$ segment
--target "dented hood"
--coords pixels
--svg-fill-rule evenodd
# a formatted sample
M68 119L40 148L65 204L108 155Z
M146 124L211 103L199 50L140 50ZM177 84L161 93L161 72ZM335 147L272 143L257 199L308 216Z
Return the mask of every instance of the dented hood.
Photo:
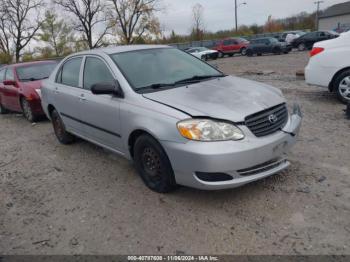
M209 117L219 119L229 120L235 122L243 122L246 116L250 115L269 108L285 102L285 100L280 90L264 84L232 76L215 79L185 86L157 92L149 93L142 95L146 98L182 111L194 117Z

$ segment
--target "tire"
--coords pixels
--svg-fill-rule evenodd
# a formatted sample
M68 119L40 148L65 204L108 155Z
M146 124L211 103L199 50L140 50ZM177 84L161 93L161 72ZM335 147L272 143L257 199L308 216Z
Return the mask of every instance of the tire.
M337 94L338 98L341 102L345 104L350 103L350 70L346 70L336 77L335 81L334 82L334 89L333 89Z
M246 48L242 48L240 51L240 52L242 56L246 56L247 54L247 49Z
M2 106L1 101L0 103L0 115L5 114L7 114L9 111L5 108Z
M51 119L53 126L55 134L57 138L60 143L65 145L72 144L75 140L75 136L67 132L63 122L60 116L56 110L53 110L51 114Z
M24 98L23 97L20 101L22 110L23 111L23 115L28 121L32 123L36 121L37 121L38 117L33 113L30 103Z
M138 172L146 186L153 191L160 193L168 193L174 190L178 187L176 183L174 174L169 160L163 148L155 139L148 135L141 135L136 141L134 145L134 158L135 166Z
M300 43L297 48L298 48L299 51L305 51L306 49L306 45L304 43Z
M252 57L254 53L253 52L252 50L248 49L246 52L246 56L251 57Z
M220 58L224 58L225 56L225 54L221 52L220 51L218 57Z
M262 56L262 53L258 53L257 56Z
M279 48L274 48L273 51L274 54L279 55L281 54L281 49Z

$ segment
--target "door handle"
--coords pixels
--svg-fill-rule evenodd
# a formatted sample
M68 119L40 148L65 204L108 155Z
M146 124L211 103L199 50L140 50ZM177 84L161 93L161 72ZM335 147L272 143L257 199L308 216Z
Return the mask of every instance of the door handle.
M79 98L80 101L86 101L87 100L85 96L83 95L85 94L81 94Z
M55 94L58 94L59 92L57 86L54 91Z

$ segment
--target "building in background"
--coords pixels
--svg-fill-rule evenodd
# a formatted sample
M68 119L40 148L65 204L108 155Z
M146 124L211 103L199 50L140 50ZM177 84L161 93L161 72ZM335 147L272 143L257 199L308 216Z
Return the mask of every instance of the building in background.
M333 30L341 33L350 29L350 1L343 3L334 5L325 10L319 18L318 24L319 30Z

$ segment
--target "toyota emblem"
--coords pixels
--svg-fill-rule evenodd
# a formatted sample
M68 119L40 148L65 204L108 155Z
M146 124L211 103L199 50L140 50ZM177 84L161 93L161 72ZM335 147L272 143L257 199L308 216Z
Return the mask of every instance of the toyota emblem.
M271 114L268 118L269 122L273 124L277 122L278 121L278 117L274 114Z

